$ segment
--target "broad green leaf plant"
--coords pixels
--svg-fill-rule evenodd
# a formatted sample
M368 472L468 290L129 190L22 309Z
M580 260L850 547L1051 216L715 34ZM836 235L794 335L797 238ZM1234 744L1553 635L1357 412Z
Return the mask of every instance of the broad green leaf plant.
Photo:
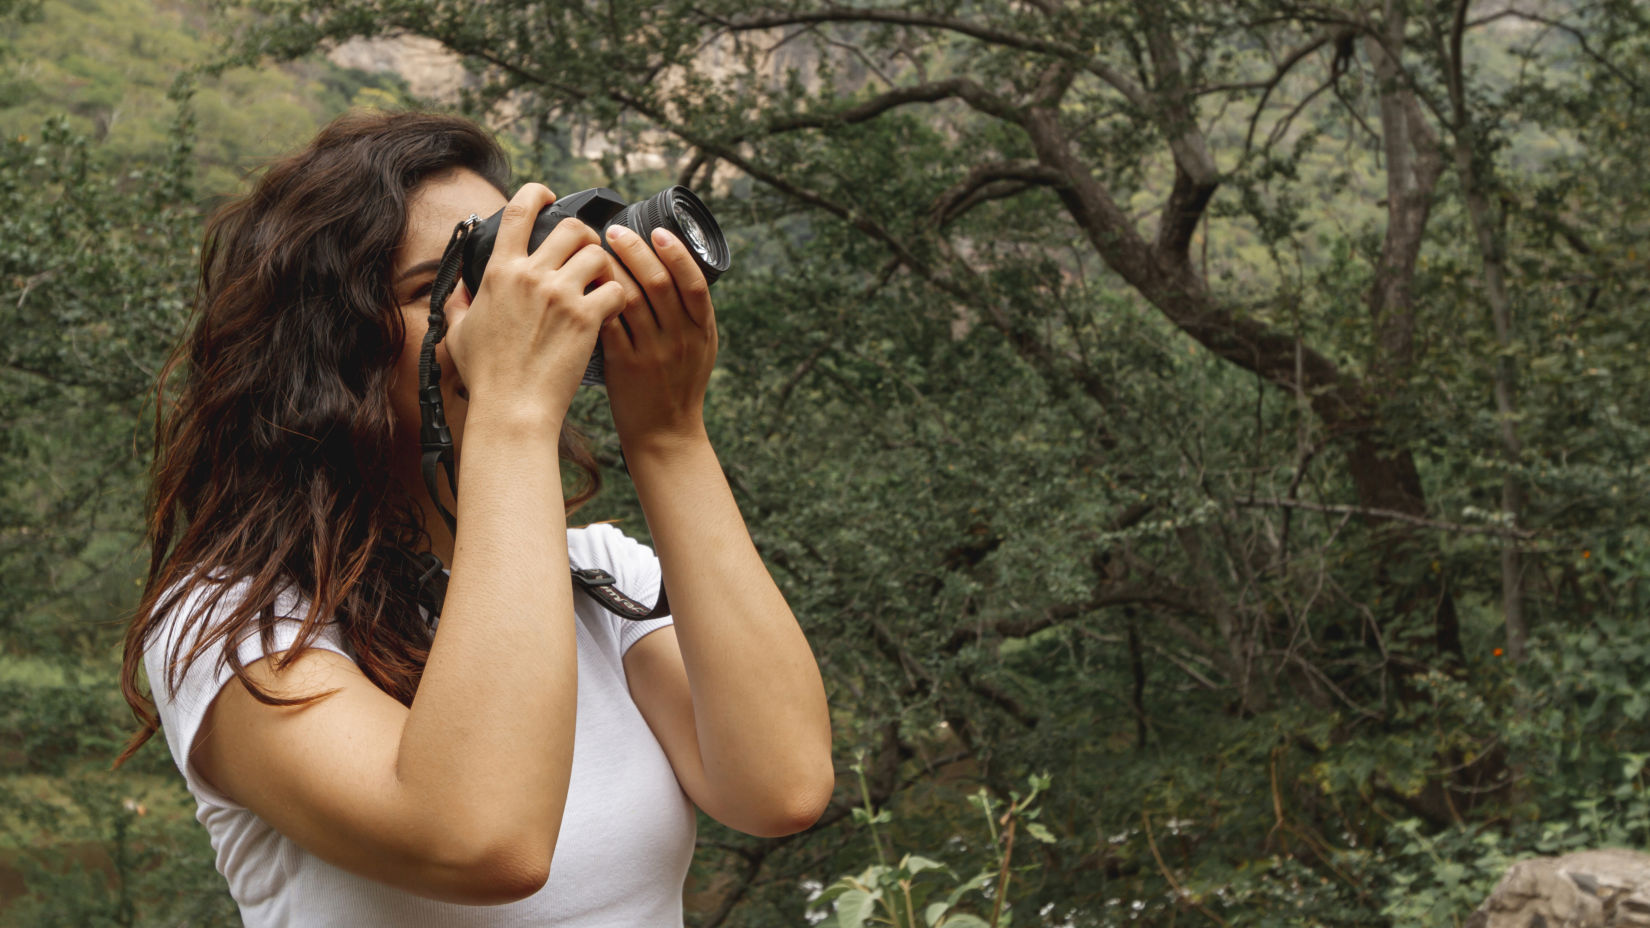
M985 859L971 862L979 868L966 878L954 867L932 857L907 852L890 865L894 850L878 828L892 823L892 812L875 804L866 780L863 754L852 767L859 785L862 804L853 810L853 820L867 829L879 861L857 874L840 878L815 900L815 905L832 905L824 923L834 928L860 928L868 924L907 928L1000 928L1013 924L1012 909L1008 902L1017 832L1022 830L1038 843L1053 844L1057 838L1037 818L1042 814L1036 800L1050 787L1051 779L1047 774L1030 776L1028 792L1011 791L1007 800L996 799L983 787L967 800L983 817L988 838ZM976 907L989 915L969 910Z

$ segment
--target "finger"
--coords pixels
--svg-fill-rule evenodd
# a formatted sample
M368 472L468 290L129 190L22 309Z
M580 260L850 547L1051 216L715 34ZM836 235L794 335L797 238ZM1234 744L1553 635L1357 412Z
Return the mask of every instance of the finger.
M661 330L671 328L673 319L681 314L681 303L676 291L676 286L669 270L638 235L630 230L615 226L608 229L609 240L644 293L651 312L645 318L637 312L632 319L627 309L627 317L633 324L650 322Z
M443 348L447 349L448 355L462 353L462 346L464 342L464 337L462 333L466 330L463 324L468 314L449 319L442 340L437 346L437 358L440 359Z
M610 254L608 258L613 279L620 283L624 291L624 303L621 309L626 310L646 306L646 297L638 284L622 262L617 256Z
M624 291L618 281L609 278L585 296L586 300L592 301L603 318L603 328L619 317L624 305Z
M662 228L653 231L652 241L659 260L669 269L677 298L685 316L695 325L704 328L712 322L714 310L709 297L709 284L697 262L688 249L675 235Z
M504 208L495 242L495 252L506 255L527 255L531 229L539 213L554 202L556 196L542 184L530 183L522 186Z
M463 386L463 373L464 359L468 358L464 321L467 316L461 316L451 321L442 342L437 347L436 360L444 369L443 385L457 388Z
M610 357L622 354L627 354L634 351L634 343L628 329L624 323L621 315L615 314L604 323L599 333L599 339L604 352Z
M575 252L559 269L559 273L566 276L582 293L598 283L616 282L612 275L612 265L608 255L594 242ZM622 298L623 292L622 285L618 293Z
M568 217L561 220L533 253L532 258L548 270L560 270L575 253L588 246L595 246L600 251L600 239L596 232L577 218Z

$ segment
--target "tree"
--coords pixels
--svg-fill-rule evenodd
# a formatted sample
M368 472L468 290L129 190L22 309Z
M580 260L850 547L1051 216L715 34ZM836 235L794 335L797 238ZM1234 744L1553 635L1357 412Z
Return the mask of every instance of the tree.
M160 364L181 324L190 294L193 230L199 220L188 185L190 153L186 141L157 169L110 174L95 163L92 150L61 121L51 121L37 138L0 141L0 189L12 207L0 221L0 283L0 324L7 332L0 383L10 416L4 451L11 474L0 501L0 576L7 594L0 606L0 629L9 650L39 651L69 662L91 656L106 641L96 620L80 611L87 593L113 615L130 597L135 541L142 523L140 482L147 436L139 413Z
M0 923L9 925L172 924L230 916L234 908L211 864L211 855L162 748L146 750L118 779L107 770L132 720L115 679L122 619L135 598L147 433L143 413L159 365L179 329L190 296L199 214L193 202L191 132L184 109L170 159L107 170L97 147L60 120L49 120L34 137L0 140L0 193L9 204L0 225L0 327L8 333L0 353L0 404L8 413L0 451L8 477L0 491L0 759L1 844L7 881L21 876L29 892L0 904Z

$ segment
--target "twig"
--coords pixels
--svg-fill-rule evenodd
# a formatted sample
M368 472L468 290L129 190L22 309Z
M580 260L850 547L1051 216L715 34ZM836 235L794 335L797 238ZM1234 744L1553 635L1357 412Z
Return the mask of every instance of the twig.
M1537 23L1566 33L1584 53L1637 93L1643 93L1645 89L1636 82L1607 57L1596 50L1589 44L1585 32L1560 20L1515 9L1508 9L1474 19L1465 23L1466 28L1480 27L1505 17L1513 17Z
M992 917L989 924L994 928L999 925L1002 911L1005 901L1010 875L1010 865L1013 851L1017 819L1012 806L1004 813L1002 823L1005 829L1003 833L1004 850L996 889Z
M51 279L55 275L55 270L46 270L30 276L26 279L16 302L17 308L22 308L31 291L38 285Z
M1504 526L1462 524L1427 518L1389 509L1333 504L1322 504L1299 500L1243 497L1231 500L1232 505L1247 508L1272 508L1297 509L1315 512L1363 516L1369 518L1401 522L1463 534L1489 535L1527 540L1539 537L1535 531Z
M1182 886L1169 869L1159 851L1154 839L1147 813L1142 810L1142 819L1144 826L1144 831L1151 852L1162 874L1181 899L1185 900L1212 921L1224 928L1231 928L1230 923L1197 900Z

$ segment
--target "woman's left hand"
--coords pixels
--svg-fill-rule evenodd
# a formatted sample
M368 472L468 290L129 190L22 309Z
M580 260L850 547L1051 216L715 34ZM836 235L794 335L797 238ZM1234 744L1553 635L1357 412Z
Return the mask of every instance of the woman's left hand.
M709 285L687 247L675 236L663 230L654 231L651 249L636 232L614 225L607 230L608 241L630 275L617 275L626 292L625 309L604 326L601 334L608 394L615 424L628 458L644 455L684 439L692 440L704 436L703 401L718 348L714 309L709 294Z

